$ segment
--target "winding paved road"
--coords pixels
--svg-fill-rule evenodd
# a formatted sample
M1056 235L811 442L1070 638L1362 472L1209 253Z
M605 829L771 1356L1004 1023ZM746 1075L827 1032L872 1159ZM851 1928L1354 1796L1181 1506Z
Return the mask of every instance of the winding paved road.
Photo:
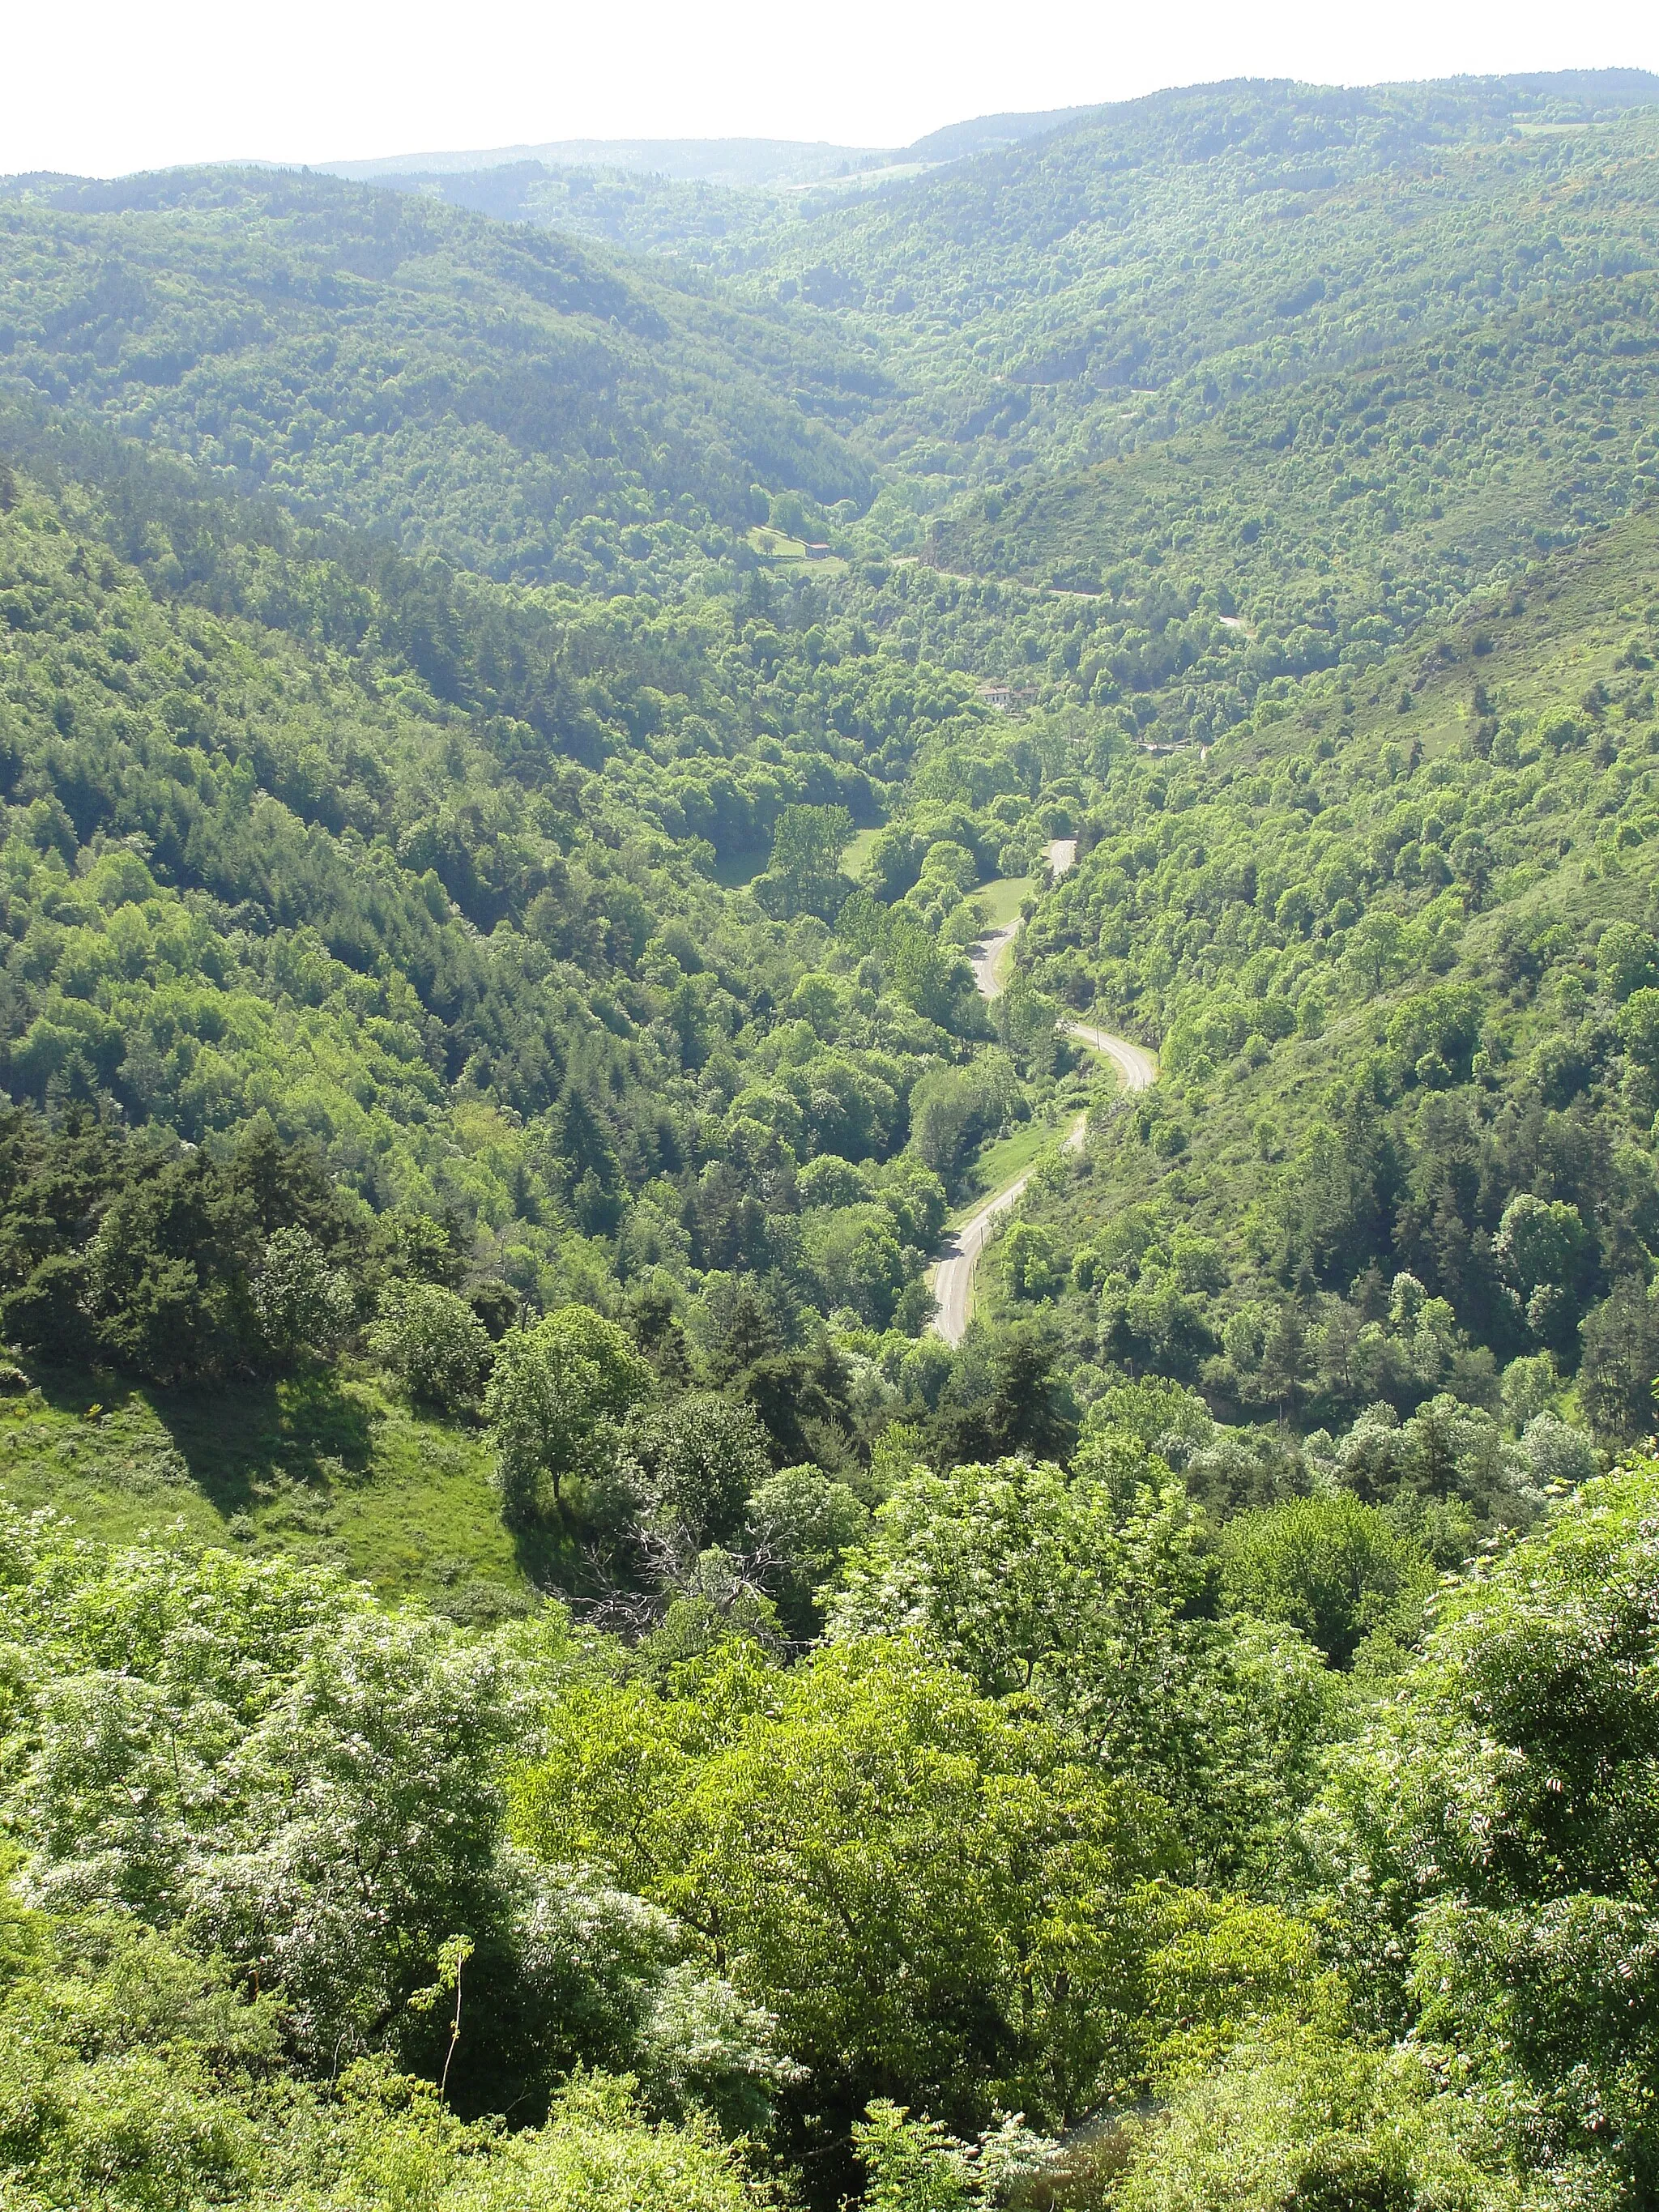
M969 956L979 991L988 1002L1000 995L1004 987L1000 969L1004 953L1022 927L1022 917L1016 915L1010 922L988 933L969 948ZM1056 881L1076 864L1078 841L1074 838L1049 841L1046 851L1052 878Z
M934 1327L945 1341L954 1346L961 1341L971 1315L974 1279L978 1261L999 1218L1018 1201L1035 1171L1035 1164L986 1199L947 1238L932 1276L938 1310ZM1157 1081L1157 1056L1149 1050L1091 1024L1067 1020L1065 1033L1113 1061L1126 1091L1142 1091ZM995 999L1002 987L997 970L1002 954L1022 925L1019 918L990 934L970 950L970 957L980 992L988 1000ZM1052 874L1057 878L1076 863L1076 840L1054 840L1048 849ZM1081 1150L1086 1133L1086 1114L1078 1115L1061 1142L1062 1152Z
M1010 923L989 933L969 949L969 957L981 995L988 1002L999 997L1004 987L999 970L1003 954L1022 927L1022 917L1017 915Z
M1150 1088L1158 1078L1158 1056L1147 1048L1086 1024L1069 1020L1063 1025L1067 1035L1112 1060L1119 1073L1124 1091L1136 1092Z

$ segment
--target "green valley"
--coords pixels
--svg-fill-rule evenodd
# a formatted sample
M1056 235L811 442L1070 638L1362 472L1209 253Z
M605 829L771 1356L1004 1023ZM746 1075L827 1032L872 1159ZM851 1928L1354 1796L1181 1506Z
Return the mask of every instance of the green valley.
M21 2212L1638 2212L1656 2192L1659 1243L1659 79L1618 70L1353 88L1241 82L953 128L893 158L737 141L722 183L690 153L448 163L357 176L252 167L0 180L0 2191Z

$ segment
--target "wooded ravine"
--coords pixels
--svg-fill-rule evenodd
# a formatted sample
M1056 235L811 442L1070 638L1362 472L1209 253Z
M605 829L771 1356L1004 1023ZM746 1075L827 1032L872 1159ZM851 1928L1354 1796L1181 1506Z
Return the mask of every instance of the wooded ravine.
M22 2212L1639 2212L1659 2189L1659 78L1614 70L1352 89L1243 82L942 134L866 177L734 185L534 161L375 181L251 167L0 183L0 2197Z

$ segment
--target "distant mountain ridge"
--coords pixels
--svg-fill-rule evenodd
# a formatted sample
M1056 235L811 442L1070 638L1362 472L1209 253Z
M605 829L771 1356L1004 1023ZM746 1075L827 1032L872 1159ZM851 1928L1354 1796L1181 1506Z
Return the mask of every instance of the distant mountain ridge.
M990 115L948 125L901 149L883 149L759 137L695 139L577 139L459 152L426 152L316 165L325 173L362 182L458 175L537 163L550 167L617 169L739 189L768 189L831 180L866 169L915 162L938 164L1002 149L1078 118L1091 111L1084 106L1051 111Z
M945 162L996 151L1075 121L1096 112L1098 103L1042 112L995 114L949 125L916 140L894 159Z
M846 173L852 166L874 166L892 158L886 150L777 139L735 137L712 139L580 139L460 152L427 152L315 165L326 173L360 182L380 182L411 174L428 176L456 175L532 162L552 167L617 168L690 182L715 183L738 190L802 183Z
M612 169L750 191L831 181L866 170L920 163L934 166L995 152L1113 108L1129 108L1139 101L1091 102L1053 110L989 114L945 125L900 148L875 148L765 137L569 139L471 150L424 152L315 164L323 173L365 182L434 179L538 164L551 168ZM1659 100L1659 76L1644 69L1613 69L1505 73L1500 80L1460 77L1436 80L1449 88L1499 82L1532 97L1561 97L1589 112L1615 112ZM1407 89L1404 81L1373 88L1377 90Z

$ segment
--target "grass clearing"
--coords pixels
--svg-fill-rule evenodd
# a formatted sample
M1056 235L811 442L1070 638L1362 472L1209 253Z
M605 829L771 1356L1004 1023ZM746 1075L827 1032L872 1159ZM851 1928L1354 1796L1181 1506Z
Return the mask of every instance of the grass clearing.
M1018 916L1025 898L1031 895L1035 888L1034 879L1028 876L1016 878L997 878L979 886L971 895L972 902L984 913L989 927L1003 927Z
M746 541L757 556L769 566L786 570L809 570L819 575L846 575L848 565L842 557L823 551L810 552L807 541L789 536L769 525L757 525L749 531Z
M70 1376L46 1372L27 1396L0 1401L0 1498L24 1512L48 1507L99 1540L216 1546L333 1564L386 1598L416 1597L457 1617L482 1622L524 1606L532 1578L570 1581L578 1563L562 1557L556 1534L526 1547L502 1523L483 1435L472 1425L425 1418L391 1397L368 1373L184 1393L135 1386L112 1374Z
M855 882L861 879L864 868L872 850L886 826L879 823L857 831L843 853L841 862L841 872Z
M1005 1188L1056 1141L1061 1133L1054 1124L1035 1115L1030 1121L1018 1125L1008 1136L996 1139L981 1149L971 1170L975 1194L948 1216L949 1226L957 1226L977 1209L986 1198Z
M712 872L714 881L726 890L742 889L765 870L770 858L769 847L765 849L756 848L716 857Z

